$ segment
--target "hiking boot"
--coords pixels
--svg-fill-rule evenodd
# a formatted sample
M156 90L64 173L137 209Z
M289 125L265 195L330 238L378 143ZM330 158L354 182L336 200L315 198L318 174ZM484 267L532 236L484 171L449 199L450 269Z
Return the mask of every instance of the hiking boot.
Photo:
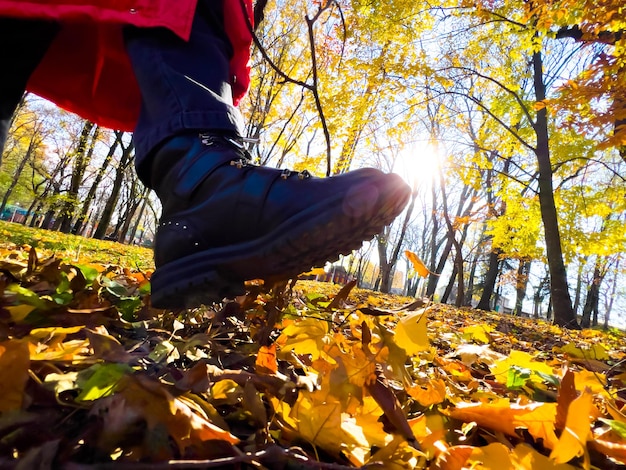
M289 279L360 247L362 243L377 234L403 210L411 194L409 186L397 174L385 174L375 169L362 169L328 178L313 177L306 171L298 172L253 165L239 140L221 135L201 134L174 137L156 152L152 166L152 186L161 200L163 209L155 240L155 261L157 269L152 277L152 305L158 308L189 308L245 294L244 281L255 279Z

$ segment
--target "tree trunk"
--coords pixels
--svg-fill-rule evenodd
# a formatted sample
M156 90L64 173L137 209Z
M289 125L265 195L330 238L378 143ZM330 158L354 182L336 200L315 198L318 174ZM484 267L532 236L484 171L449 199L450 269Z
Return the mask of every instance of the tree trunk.
M526 261L520 260L517 273L516 284L516 298L514 314L515 316L522 316L523 304L528 283L528 278L530 273L531 265L531 260Z
M400 233L393 249L392 253L387 260L386 251L388 240L386 240L383 246L379 245L380 265L380 280L381 278L380 288L381 292L386 293L390 292L393 282L393 276L406 233L411 216L414 208L417 195L417 191L415 189L412 194L411 201L406 211ZM388 238L389 229L384 237ZM385 251L381 254L381 249Z
M582 286L582 282L583 270L585 263L586 265L587 257L583 257L584 263L582 262L579 263L577 278L576 288L575 293L575 298L573 308L574 314L577 314L580 306Z
M618 258L615 268L615 275L612 282L611 291L605 304L605 311L603 327L604 330L608 330L609 326L609 320L615 297L618 282L618 278L617 274L619 271L620 259Z
M116 170L116 175L111 192L103 210L101 218L98 222L98 226L93 236L95 239L104 239L111 221L119 196L124 178L125 171L131 160L134 147L131 141L127 148L122 146L123 150L121 158Z
M99 169L87 195L86 196L82 206L80 214L77 219L71 232L75 234L80 234L87 219L92 203L95 198L97 190L111 162L115 152L120 142L121 136L123 133L119 131L115 131L115 139L113 143L110 147L101 167Z
M444 218L453 244L455 249L455 265L457 273L458 285L455 306L459 307L463 304L464 298L464 273L462 249L462 244L455 238L455 230L449 215L447 203L445 181L442 167L439 170L439 179L442 192L443 210ZM463 206L464 200L463 198L459 204L459 208Z
M452 272L448 283L440 300L441 303L448 303L449 298L452 293L458 274L458 268L456 263L454 263ZM456 296L455 299L456 301Z
M604 270L602 267L599 257L594 266L593 279L589 287L582 315L580 326L583 328L589 328L591 325L591 314L598 311L600 286L604 278ZM597 325L597 313L596 312L596 323Z
M488 267L483 284L483 290L477 308L483 310L488 311L492 309L491 302L491 298L493 295L499 271L500 264L499 257L499 251L493 248L489 255Z
M60 231L66 234L70 232L75 209L77 204L77 197L87 165L92 154L99 131L99 127L96 127L94 123L85 120L76 149L72 156L74 160L71 181L66 200L61 209L60 214L60 219L58 225ZM95 130L89 146L88 144L90 135L95 126Z
M437 253L440 245L438 244L437 239L439 232L439 222L436 216L436 188L434 176L431 185L432 217L433 223L431 234L429 273L425 296L429 298L432 298L435 292L443 266L449 254L449 250L451 249L451 241L448 240L444 249L444 253L439 260L439 263L436 267Z
M468 283L465 301L464 306L472 307L472 305L474 290L475 274L477 269L478 261L478 253L475 253L471 261Z
M435 197L436 193L433 188L433 227L431 251L431 265L426 292L426 296L432 299L438 284L440 276L444 268L453 246L456 248L458 243L455 238L455 231L453 226L451 230L451 223L448 212L445 190L445 184L440 177L440 183L444 208L444 217L448 231L446 235L447 239L442 254L435 268L434 267L438 245L436 241L437 234L434 230L439 228L435 222L436 218L434 217L435 209ZM473 206L472 196L473 192L469 186L465 185L462 191L459 200L459 204L455 216L457 219L462 216L468 216ZM465 203L470 197L470 204L464 209ZM458 263L458 256L455 255L455 263ZM467 225L464 228L466 234ZM463 234L462 240L465 238Z
M135 219L135 223L131 229L128 235L129 243L133 244L137 232L148 202L148 196L150 192L150 188L145 188L140 199L141 205L139 209L139 213L137 215Z
M567 283L566 271L563 259L561 239L554 196L548 134L548 126L547 111L545 107L537 111L535 130L537 138L537 146L535 150L538 164L538 178L540 209L544 228L547 256L551 282L550 285L555 324L576 329L578 325L573 309ZM543 77L543 64L541 52L536 50L533 54L534 77L535 93L537 102L542 102L546 99Z

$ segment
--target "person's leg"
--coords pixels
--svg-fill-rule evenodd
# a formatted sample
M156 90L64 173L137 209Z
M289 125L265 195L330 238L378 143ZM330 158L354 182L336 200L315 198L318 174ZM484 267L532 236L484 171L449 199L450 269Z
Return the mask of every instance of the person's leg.
M142 95L142 106L139 119L134 132L134 140L136 157L135 164L141 179L151 188L150 174L152 170L154 149L171 137L181 133L196 130L221 130L237 137L242 124L240 112L233 106L229 72L229 61L232 54L232 48L223 28L223 16L222 3L218 0L199 0L190 39L187 43L168 30L127 27L124 32L126 46Z
M398 175L386 175L374 169L359 170L331 178L313 178L308 173L252 166L239 138L237 110L231 105L229 67L231 47L223 30L220 1L200 0L190 39L187 43L162 30L126 30L126 44L142 95L143 106L134 137L138 155L138 172L143 181L157 193L164 206L155 241L155 262L157 269L151 278L153 306L163 308L190 307L244 293L244 280L289 278L358 248L399 214L409 199L410 189Z
M0 18L0 62L4 71L0 86L0 159L2 155L13 115L24 93L29 78L43 57L59 28L57 23L6 18Z

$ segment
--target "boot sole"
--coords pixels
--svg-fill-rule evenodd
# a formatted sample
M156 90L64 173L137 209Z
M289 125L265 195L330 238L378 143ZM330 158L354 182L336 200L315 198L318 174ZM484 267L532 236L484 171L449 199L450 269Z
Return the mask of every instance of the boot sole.
M153 307L165 309L192 308L217 302L247 293L243 281L255 279L269 279L276 280L293 278L313 267L320 267L328 261L335 261L340 254L347 255L378 233L401 213L411 195L407 187L397 187L382 198L386 203L379 207L374 207L370 217L364 216L347 218L341 214L341 209L316 206L285 222L272 232L261 238L231 246L200 252L163 265L156 270L151 279L152 291L151 302Z

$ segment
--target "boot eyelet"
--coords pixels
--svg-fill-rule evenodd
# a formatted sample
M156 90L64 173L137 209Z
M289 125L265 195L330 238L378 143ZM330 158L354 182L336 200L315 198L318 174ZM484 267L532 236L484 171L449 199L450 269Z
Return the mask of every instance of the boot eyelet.
M281 174L280 176L281 178L286 180L291 174L292 172L288 169L284 169Z
M298 178L301 180L307 179L311 177L311 175L309 171L308 170L304 170L298 173Z

